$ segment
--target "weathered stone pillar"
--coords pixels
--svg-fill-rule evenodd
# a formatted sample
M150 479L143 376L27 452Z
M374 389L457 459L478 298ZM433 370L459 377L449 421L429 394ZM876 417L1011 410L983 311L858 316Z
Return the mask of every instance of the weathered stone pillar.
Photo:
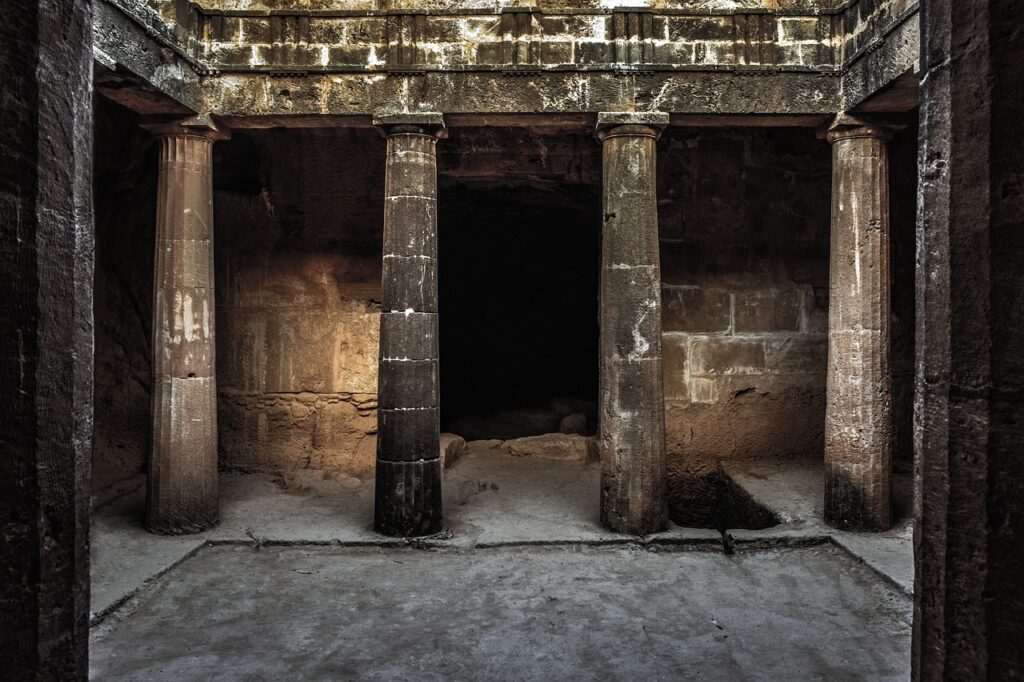
M0 679L11 682L43 680L84 680L88 677L90 476L93 417L93 288L94 236L92 206L93 103L92 3L88 0L55 0L6 3L0 35L0 71L4 83L0 102L0 386Z
M833 170L828 361L825 438L825 519L830 525L847 530L883 530L891 526L890 491L892 444L892 400L890 358L890 301L889 192L887 145L889 131L879 127L853 121L832 127L827 134L833 150Z
M1024 234L1024 184L1020 148L1024 46L1019 3L930 0L922 4L922 60L916 289L915 488L915 558L913 680L1009 680L1024 677L1024 472Z
M383 263L383 302L381 320L378 402L378 438L376 471L375 530L389 536L423 536L442 530L441 465L439 457L439 421L436 140L446 131L441 114L409 114L380 117L375 123L381 127L387 138Z
M147 494L147 528L154 533L179 534L202 532L218 521L217 434L214 309L212 148L215 141L228 135L206 116L171 123L146 126L159 137L159 172L154 269L154 295L152 337L152 435Z
M656 185L656 143L669 118L665 113L606 113L598 116L598 136L603 146L603 194L602 257L600 295L600 365L599 432L602 474L601 491L601 523L615 531L633 534L648 534L668 527L661 343L661 284Z

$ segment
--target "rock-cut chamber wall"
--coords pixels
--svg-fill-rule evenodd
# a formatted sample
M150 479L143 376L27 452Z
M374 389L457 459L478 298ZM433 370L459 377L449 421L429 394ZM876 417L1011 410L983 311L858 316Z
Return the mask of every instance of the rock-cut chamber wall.
M383 139L370 129L237 131L232 141L218 144L215 166L218 403L221 465L245 470L332 469L359 476L371 474L374 460L383 188ZM659 143L659 212L663 274L663 318L668 448L673 479L726 457L819 457L822 449L827 318L830 151L809 129L670 129ZM97 193L99 244L98 275L97 462L111 470L141 470L148 445L148 324L154 174L146 171L145 137L127 137ZM460 200L472 201L474 182L485 184L491 194L504 183L542 198L565 181L599 188L600 148L587 132L567 134L483 130L458 132L442 144L440 191L458 184ZM912 301L898 292L912 290L913 178L894 174L894 282L894 364L897 386L897 434L908 434L909 394L900 393L912 366ZM913 168L913 144L893 164ZM460 362L441 348L442 363Z

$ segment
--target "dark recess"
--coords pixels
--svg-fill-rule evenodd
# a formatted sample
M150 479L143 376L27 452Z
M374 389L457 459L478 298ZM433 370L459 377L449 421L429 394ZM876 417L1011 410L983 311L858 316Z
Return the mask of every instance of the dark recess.
M443 187L439 212L439 260L442 430L467 431L466 417L474 423L474 432L464 436L505 438L557 430L557 409L552 410L551 401L596 401L598 382L597 342L598 338L599 200L596 186L564 185L555 191L528 187L494 188Z

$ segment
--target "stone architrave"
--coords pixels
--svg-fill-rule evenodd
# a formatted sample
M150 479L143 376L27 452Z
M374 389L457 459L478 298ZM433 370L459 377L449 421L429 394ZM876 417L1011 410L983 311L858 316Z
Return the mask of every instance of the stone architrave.
M665 113L600 113L597 132L603 148L602 248L600 294L600 342L599 446L601 463L601 517L603 525L618 532L640 535L661 531L668 526L661 335L661 285L656 182L656 143L669 118Z
M887 145L891 132L884 127L842 117L826 132L833 149L833 160L828 361L826 396L825 454L825 520L831 525L844 530L881 531L891 526L890 484L893 443L893 416L890 359L890 247L889 180Z
M439 407L437 259L437 139L446 133L441 114L405 114L379 117L375 122L387 137L385 192L383 268L378 404L378 427L374 529L385 535L404 537L429 535L441 531L442 518Z
M207 530L218 522L217 396L215 366L215 327L212 156L213 143L229 135L207 116L150 125L144 126L159 137L159 169L154 270L154 295L152 338L152 437L147 492L147 527L152 533L187 534Z

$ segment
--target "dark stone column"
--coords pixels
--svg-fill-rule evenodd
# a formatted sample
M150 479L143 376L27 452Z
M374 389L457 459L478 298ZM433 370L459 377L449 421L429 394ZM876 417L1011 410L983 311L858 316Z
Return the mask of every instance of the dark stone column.
M889 198L887 142L890 133L883 128L845 119L830 129L827 135L833 150L833 169L828 362L825 437L825 519L830 525L847 530L884 530L891 525L892 396L890 360L890 305Z
M147 528L153 533L180 534L202 532L218 522L217 400L215 366L215 301L214 297L212 152L213 142L228 136L206 116L173 123L147 126L158 138L160 148L154 271L154 296L152 342L152 437L147 494Z
M88 672L89 568L89 481L91 461L93 366L92 74L92 14L89 0L6 3L0 29L0 160L0 445L0 678L7 680L85 680Z
M437 210L436 141L445 131L441 114L415 114L380 117L376 122L387 136L383 273L383 302L381 320L378 404L378 438L376 471L375 530L389 536L423 536L442 530L441 465L439 454L439 406L437 264Z
M601 493L601 522L613 531L642 535L664 530L668 525L664 423L664 406L661 343L661 282L656 188L656 143L669 118L662 113L599 114L598 136L603 146L603 196L602 257L600 295L600 361L599 440L602 472Z
M913 669L914 679L1010 680L1024 677L1024 426L1024 179L1021 158L1021 116L1024 111L1024 34L1020 29L1020 3L931 0L922 4L922 90L918 237L915 431L916 567Z

